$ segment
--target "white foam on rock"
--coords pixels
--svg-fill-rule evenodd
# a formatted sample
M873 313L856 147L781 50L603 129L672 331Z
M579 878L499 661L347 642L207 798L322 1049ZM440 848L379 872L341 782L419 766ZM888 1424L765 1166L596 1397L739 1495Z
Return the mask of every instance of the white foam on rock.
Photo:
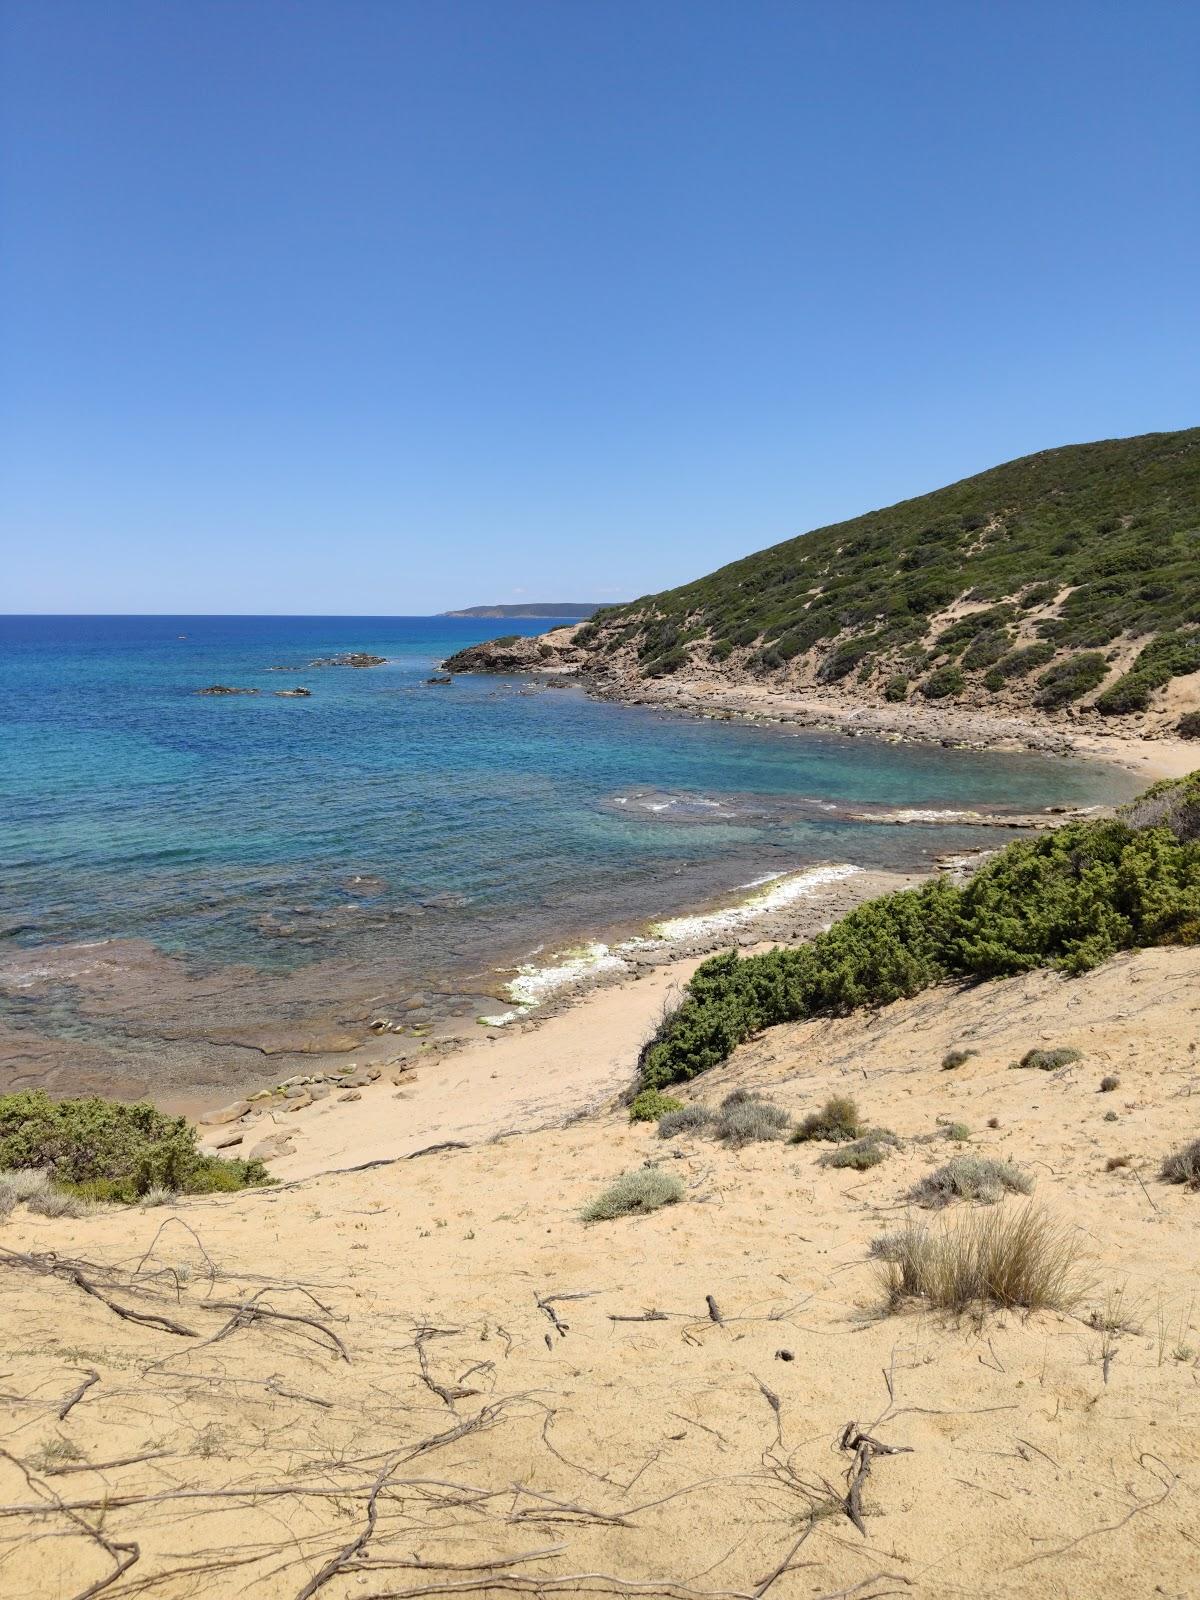
M614 947L597 941L573 950L559 952L554 962L544 965L528 963L517 969L517 976L504 985L503 993L512 1010L478 1018L482 1025L500 1027L519 1019L554 996L601 974L629 970L629 957L650 949L742 930L761 917L783 909L863 870L849 863L768 874L742 886L754 891L738 904L712 911L667 919L650 925L646 935L629 939Z
M864 869L850 863L832 866L816 867L778 877L740 904L710 912L672 918L650 925L650 937L669 942L679 942L743 928L760 917L809 897L821 888L842 881Z

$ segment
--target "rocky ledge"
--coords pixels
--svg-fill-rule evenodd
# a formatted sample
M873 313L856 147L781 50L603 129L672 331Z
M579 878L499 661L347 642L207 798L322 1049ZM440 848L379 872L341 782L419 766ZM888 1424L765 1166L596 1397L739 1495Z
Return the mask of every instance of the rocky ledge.
M385 663L387 658L364 652L351 652L335 656L312 660L307 664L312 668L337 667L357 668L359 669L373 667Z
M573 644L577 627L564 627L536 636L504 636L465 648L445 660L442 665L449 673L520 673L534 671L550 673L574 673L581 670L587 659L587 652Z

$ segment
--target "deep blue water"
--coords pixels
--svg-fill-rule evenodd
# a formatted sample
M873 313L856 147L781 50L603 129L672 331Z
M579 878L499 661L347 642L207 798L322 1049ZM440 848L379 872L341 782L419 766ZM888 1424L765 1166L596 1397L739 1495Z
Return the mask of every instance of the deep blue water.
M1024 807L1129 792L1123 778L1058 760L945 751L681 719L511 680L465 677L444 688L424 683L444 654L502 630L540 632L546 623L432 618L23 617L0 619L0 811L3 815L0 924L10 948L114 937L146 939L204 969L236 962L273 972L333 958L360 960L396 988L462 967L477 971L569 934L611 928L709 899L755 875L826 859L909 865L979 834L855 825L820 809L847 801L942 807L989 801ZM366 670L308 668L310 660L350 649L386 655L387 665ZM195 690L216 682L260 689L256 697L201 698ZM274 691L302 684L313 690L309 700L275 698Z

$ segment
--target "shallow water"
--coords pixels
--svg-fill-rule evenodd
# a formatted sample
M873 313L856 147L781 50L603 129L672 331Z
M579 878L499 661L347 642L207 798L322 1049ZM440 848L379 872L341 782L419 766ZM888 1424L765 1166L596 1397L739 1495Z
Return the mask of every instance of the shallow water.
M135 938L182 958L190 974L240 968L290 981L282 1008L292 1015L304 1000L297 969L313 972L313 1005L354 991L390 998L424 987L475 993L496 985L495 969L576 938L707 904L752 879L826 860L911 868L948 849L1006 838L974 829L861 825L838 814L847 803L946 809L987 803L1023 808L1116 798L1135 786L1120 772L1050 758L962 752L676 718L511 679L464 677L442 687L424 682L443 655L502 629L535 633L546 623L416 618L188 618L9 618L0 620L0 810L4 816L0 934L9 952L79 941ZM310 668L311 660L354 649L388 657L374 669ZM213 682L259 689L257 696L203 698L194 691ZM8 991L8 1021L29 1027L32 1001ZM56 993L56 1031L81 1026L68 996ZM306 685L311 699L276 698L274 690Z

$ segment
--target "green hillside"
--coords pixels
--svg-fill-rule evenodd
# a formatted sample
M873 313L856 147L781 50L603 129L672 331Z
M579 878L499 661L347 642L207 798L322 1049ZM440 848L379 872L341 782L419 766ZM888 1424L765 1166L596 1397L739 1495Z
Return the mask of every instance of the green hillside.
M1200 428L1048 450L1000 466L929 494L788 540L675 589L601 611L576 636L596 665L627 663L641 676L662 677L689 666L717 668L782 681L834 684L851 676L878 698L901 700L913 691L934 699L1021 696L1049 711L1096 694L1096 710L1110 715L1142 710L1172 677L1200 670Z

